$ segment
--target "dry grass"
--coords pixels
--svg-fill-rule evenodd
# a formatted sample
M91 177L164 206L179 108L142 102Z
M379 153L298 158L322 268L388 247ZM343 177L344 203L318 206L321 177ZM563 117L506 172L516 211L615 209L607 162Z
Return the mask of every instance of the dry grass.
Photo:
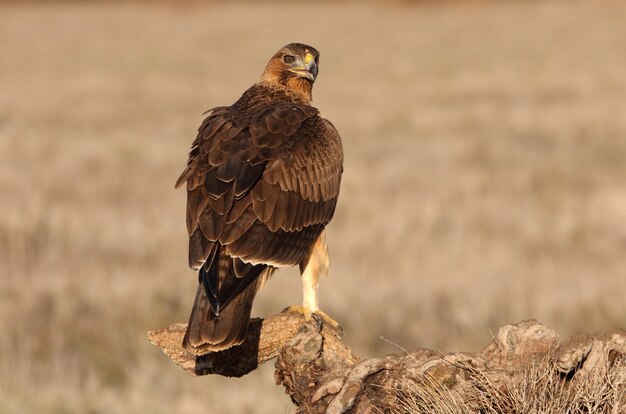
M329 234L333 267L331 280L322 283L322 307L346 326L348 342L363 356L396 351L378 337L384 336L408 349L417 345L445 350L478 348L489 340L489 329L532 316L564 333L626 327L626 75L626 6L620 2L511 2L466 6L343 4L176 6L124 3L19 5L0 5L0 276L0 412L100 413L167 412L287 412L291 403L272 383L270 366L240 380L189 378L146 342L146 330L186 319L195 290L196 276L187 269L183 193L172 188L204 109L234 101L259 75L268 56L285 43L304 40L322 51L321 73L315 92L316 104L335 123L345 140L346 168L340 203ZM300 300L297 273L281 271L257 299L254 314L272 313Z
M468 366L468 376L472 378L471 384L475 398L470 401L462 398L444 385L426 377L420 382L406 380L394 392L398 395L400 407L395 414L427 414L431 413L444 414L519 414L532 413L555 414L620 414L626 407L626 399L623 393L626 388L626 378L623 374L623 360L611 368L604 377L593 376L587 381L576 382L575 385L568 384L564 377L559 375L554 359L546 358L540 361L535 361L524 369L514 374L506 387L493 383L483 375L476 375Z

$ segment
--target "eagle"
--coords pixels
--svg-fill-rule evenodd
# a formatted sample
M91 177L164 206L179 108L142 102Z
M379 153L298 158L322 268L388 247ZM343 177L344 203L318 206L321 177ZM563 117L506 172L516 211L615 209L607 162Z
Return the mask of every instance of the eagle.
M240 344L245 340L254 297L272 273L279 267L299 266L302 278L303 304L288 309L309 316L316 314L328 321L335 322L318 308L317 293L319 276L328 272L329 263L325 232L325 227L333 217L338 197L343 169L343 152L340 136L332 123L324 118L318 109L312 106L312 88L318 74L319 52L313 47L299 43L290 43L271 56L259 81L246 90L234 104L209 110L191 147L187 165L176 183L176 189L186 182L187 194L186 223L189 239L189 266L198 272L199 284L183 343L184 348L197 355L224 350Z

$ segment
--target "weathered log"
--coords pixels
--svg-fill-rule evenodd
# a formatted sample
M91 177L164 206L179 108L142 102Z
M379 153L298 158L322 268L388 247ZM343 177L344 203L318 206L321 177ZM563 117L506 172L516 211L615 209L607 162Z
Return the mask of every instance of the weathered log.
M250 319L247 337L243 344L225 351L197 356L182 348L182 341L187 327L187 323L175 323L166 328L148 331L149 340L157 346L177 364L192 375L201 375L216 374L231 377L240 377L250 372L266 361L276 358L280 349L293 338L302 326L304 321L302 317L296 314L280 313L264 320L259 318Z
M265 320L255 319L250 321L248 338L244 344L229 350L197 357L181 348L186 325L178 324L149 332L150 341L161 348L171 359L192 375L218 374L228 376L242 376L270 359L277 358L275 376L277 383L283 385L300 413L322 413L435 412L445 406L448 412L519 412L544 398L556 411L584 403L586 409L594 405L606 412L626 413L626 332L621 331L599 336L576 335L561 344L555 331L533 320L502 327L491 343L479 353L456 352L444 354L426 349L364 360L358 359L341 339L341 332L315 318L307 320L294 313L281 313Z

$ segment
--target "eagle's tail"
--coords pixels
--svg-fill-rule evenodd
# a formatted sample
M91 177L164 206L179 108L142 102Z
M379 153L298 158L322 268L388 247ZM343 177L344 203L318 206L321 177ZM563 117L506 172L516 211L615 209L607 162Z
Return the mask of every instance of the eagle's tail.
M183 347L196 355L201 355L211 352L221 351L240 344L245 340L253 301L256 294L270 270L265 266L242 265L240 260L218 253L211 263L207 263L200 270L200 280L185 336L183 340Z
M222 311L218 317L211 312L207 297L202 284L199 285L190 317L188 327L183 342L183 347L189 351L197 355L220 351L242 343L245 339L252 305L255 292L255 282L249 286Z

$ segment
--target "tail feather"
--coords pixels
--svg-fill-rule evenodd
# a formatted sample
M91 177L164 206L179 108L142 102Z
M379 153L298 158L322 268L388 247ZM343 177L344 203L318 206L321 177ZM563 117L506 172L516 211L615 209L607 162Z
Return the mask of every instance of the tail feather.
M245 340L253 301L256 291L258 280L251 284L235 298L221 312L217 317L212 311L204 289L202 285L198 286L196 297L185 336L183 340L183 347L196 355L201 355L211 352L221 351L240 344Z
M240 259L233 258L219 251L211 263L207 263L200 270L200 280L183 343L184 348L197 355L220 351L240 344L245 340L253 301L256 293L272 270L263 265L250 266L244 276L240 274L244 266L234 264Z

